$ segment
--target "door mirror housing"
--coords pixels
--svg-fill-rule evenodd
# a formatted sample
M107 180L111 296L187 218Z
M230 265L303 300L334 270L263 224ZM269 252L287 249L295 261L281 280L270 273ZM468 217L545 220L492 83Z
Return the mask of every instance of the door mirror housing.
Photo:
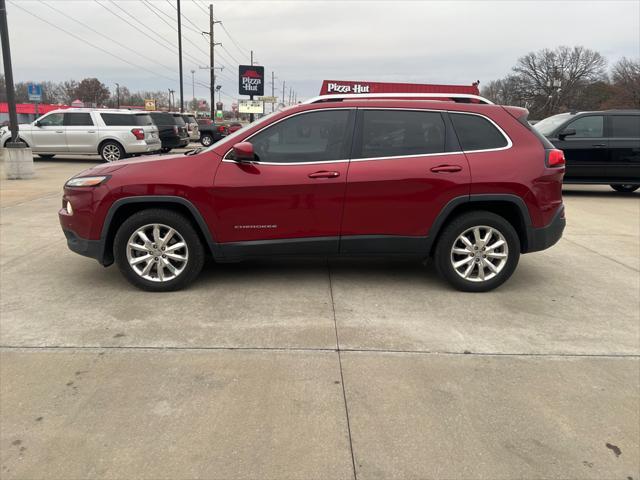
M34 126L39 127L43 126L42 125L40 121L38 120L37 119L34 123Z
M256 161L253 146L250 142L241 142L233 145L233 150L234 156L236 161L241 162L252 162Z
M566 129L559 133L559 136L558 136L560 140L564 140L566 138L564 137L576 135L576 130L574 129Z

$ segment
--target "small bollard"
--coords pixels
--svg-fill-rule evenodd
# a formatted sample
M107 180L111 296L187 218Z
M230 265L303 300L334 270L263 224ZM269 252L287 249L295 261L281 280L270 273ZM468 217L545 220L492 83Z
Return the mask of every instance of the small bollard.
M34 177L34 167L33 156L31 148L25 147L25 144L20 142L8 142L3 150L4 164L6 178L10 180L19 179L29 179Z

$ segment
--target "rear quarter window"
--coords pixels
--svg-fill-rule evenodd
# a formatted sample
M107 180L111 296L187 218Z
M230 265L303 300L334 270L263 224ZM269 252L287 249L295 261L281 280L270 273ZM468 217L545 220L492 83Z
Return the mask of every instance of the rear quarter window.
M175 123L174 119L171 115L164 113L158 113L156 114L151 114L150 116L155 124L159 126L171 126L175 125Z
M611 129L611 137L616 138L640 138L640 115L610 115Z
M472 114L450 113L450 117L453 124L461 146L464 151L468 151L487 150L503 148L508 146L508 141L502 133L488 120L481 116Z
M137 115L114 113L101 113L102 121L108 126L132 126L147 125L145 124L138 123ZM144 115L140 117L148 117L148 115Z
M180 126L185 126L186 124L184 119L179 115L173 115L174 120L174 124Z

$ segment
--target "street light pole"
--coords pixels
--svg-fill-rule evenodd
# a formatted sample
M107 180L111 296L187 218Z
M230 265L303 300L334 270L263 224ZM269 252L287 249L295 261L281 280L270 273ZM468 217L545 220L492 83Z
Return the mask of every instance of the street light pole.
M196 106L195 91L195 70L193 69L191 70L192 76L192 106L194 110L197 110Z
M116 87L117 99L117 107L119 110L120 106L120 102L119 87L119 83L115 83Z
M180 110L181 114L184 111L183 106L184 106L183 83L183 74L182 51L182 46L181 23L181 5L180 0L177 0L177 16L178 38L179 62L179 77L180 99Z

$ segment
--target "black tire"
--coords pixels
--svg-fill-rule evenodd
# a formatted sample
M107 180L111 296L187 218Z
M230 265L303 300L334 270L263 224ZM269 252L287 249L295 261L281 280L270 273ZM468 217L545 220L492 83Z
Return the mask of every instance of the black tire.
M439 236L434 253L434 261L436 269L440 276L457 289L466 292L485 292L496 288L506 281L514 272L519 260L520 252L520 241L517 233L512 225L503 217L487 211L473 211L459 215L446 225ZM486 226L498 231L504 237L508 250L506 261L497 274L489 279L481 281L471 281L458 274L452 263L454 256L452 250L459 236L470 229L477 226ZM479 267L477 266L471 271L479 276ZM471 262L483 262L482 258L477 258ZM482 256L482 252L478 250L478 255ZM462 256L457 258L466 259Z
M8 138L5 142L3 146L5 149L7 146L7 144L11 142L11 138ZM29 147L29 144L23 139L19 137L18 140L19 141L23 143Z
M202 269L205 259L205 251L198 235L192 223L182 215L171 210L159 209L148 209L136 213L123 222L119 228L114 239L114 259L120 271L131 284L143 290L157 292L174 291L184 288L196 278ZM187 245L188 253L186 264L181 273L172 279L161 282L145 279L137 273L129 263L127 256L127 246L132 235L140 228L151 224L161 224L175 229Z
M200 142L203 146L207 147L211 146L214 142L214 139L212 135L208 134L202 134L200 138Z
M55 157L55 155L53 154L38 154L39 157L43 159L51 159Z
M126 158L126 153L123 147L119 143L115 141L110 140L104 142L100 145L99 152L104 162L112 162L120 160Z
M618 192L625 193L631 193L635 191L639 188L640 188L640 184L613 184L612 183L611 188Z
M162 147L161 150L162 153L169 153L172 149L173 148L166 147Z

